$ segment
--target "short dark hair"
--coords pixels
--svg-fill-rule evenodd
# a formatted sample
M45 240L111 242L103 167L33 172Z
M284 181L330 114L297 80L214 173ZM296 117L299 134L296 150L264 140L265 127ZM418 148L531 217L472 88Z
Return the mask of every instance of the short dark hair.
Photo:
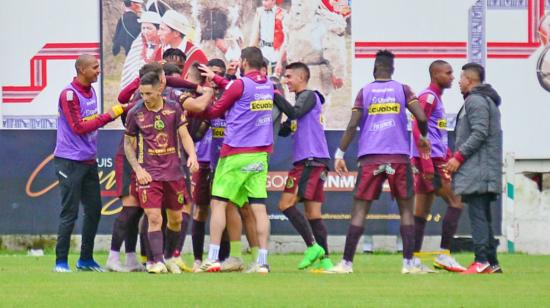
M251 68L260 69L262 68L264 60L262 53L260 49L256 47L247 47L241 50L241 59L247 60L247 61Z
M166 76L170 76L174 74L182 75L182 69L175 64L173 63L166 63L164 64L163 65L163 69Z
M445 65L449 64L449 63L443 60L436 60L432 62L429 67L429 73L432 77L435 70L436 67L441 65Z
M295 62L286 66L286 69L299 70L303 71L304 72L306 77L306 81L309 81L310 75L310 71L307 65L301 62Z
M226 71L226 67L225 63L222 59L216 58L215 58L208 61L207 66L212 67L214 66L219 67L225 72Z
M375 71L384 71L389 73L393 73L394 65L394 60L395 56L391 51L385 50L380 50L376 53L374 67L375 65Z
M163 67L160 63L156 62L153 62L146 64L139 70L139 75L141 79L146 73L153 72L159 76L163 73Z
M156 86L160 84L160 79L157 73L153 72L148 72L141 77L140 81L140 85L149 85Z
M163 52L162 57L164 59L166 59L170 57L176 57L181 58L184 63L187 59L187 57L186 55L181 49L177 48L169 48Z
M468 71L472 72L477 75L478 79L482 84L485 80L485 70L483 66L479 64L474 62L471 62L466 64L462 67L463 72L464 71Z
M188 76L192 78L200 84L202 84L205 82L206 78L205 76L202 76L202 70L200 70L200 65L202 65L198 62L196 61L192 63L187 72Z

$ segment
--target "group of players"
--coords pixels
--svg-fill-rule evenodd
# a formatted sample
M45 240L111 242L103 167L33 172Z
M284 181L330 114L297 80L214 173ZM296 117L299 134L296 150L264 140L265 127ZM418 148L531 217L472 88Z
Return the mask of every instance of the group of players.
M257 47L242 49L240 67L226 67L221 59L212 59L206 65L195 63L182 74L185 56L180 50L170 49L165 52L164 64L152 63L143 66L139 77L120 92L119 101L128 104L122 117L126 128L123 142L116 156L117 188L124 207L114 223L111 249L105 268L111 271L146 271L153 273L240 271L268 273L269 220L266 209L268 161L277 135L293 137L293 164L278 206L303 239L307 247L298 269L311 268L326 273L351 273L353 259L372 201L378 199L386 179L399 206L401 221L400 231L403 241L403 273L415 274L435 272L413 255L421 250L426 222L436 195L441 196L449 205L443 221L441 248L448 251L464 205L451 189L451 174L447 164L451 159L456 166L460 157L450 152L447 145L446 118L441 96L454 80L452 67L446 61L436 60L429 67L431 82L417 97L409 87L392 79L395 56L387 50L378 51L374 63L375 81L364 86L357 95L349 124L334 157L334 170L341 175L348 172L344 158L345 151L353 141L359 126L358 151L358 172L351 218L342 261L334 266L329 256L327 229L322 218L323 188L331 158L323 128L323 95L308 87L309 69L304 63L291 63L285 68L284 81L289 91L295 95L295 104L287 102L278 80L268 76L268 65ZM449 253L443 253L434 260L434 267L454 272L466 271ZM180 255L191 222L194 264L188 268ZM241 237L243 226L254 261L246 269L242 257ZM210 214L210 241L207 258L203 260L206 221ZM407 132L407 109L414 115L412 136ZM143 263L135 255L138 233L141 241ZM126 263L122 265L119 252L125 242ZM294 206L304 201L303 213ZM288 119L281 124L281 113ZM237 68L242 75L236 78Z

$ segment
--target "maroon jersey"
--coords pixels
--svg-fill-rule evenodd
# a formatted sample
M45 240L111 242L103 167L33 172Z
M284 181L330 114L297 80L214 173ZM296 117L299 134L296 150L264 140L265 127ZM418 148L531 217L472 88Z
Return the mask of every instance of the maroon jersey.
M149 173L154 181L173 181L183 178L183 174L181 169L177 130L182 125L186 125L186 120L180 105L173 101L165 100L162 109L157 112L150 111L143 101L139 102L129 113L127 117L126 130L125 134L131 136L137 137L137 156L139 164Z

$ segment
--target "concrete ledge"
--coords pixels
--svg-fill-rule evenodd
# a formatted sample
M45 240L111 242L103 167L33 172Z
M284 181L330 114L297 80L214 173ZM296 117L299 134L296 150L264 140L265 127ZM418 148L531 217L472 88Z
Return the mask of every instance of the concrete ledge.
M22 251L32 248L55 248L56 235L0 235L0 248L9 250ZM270 253L303 253L305 246L301 237L293 235L284 236L280 235L270 237ZM397 252L397 244L396 236L380 236L376 235L371 237L373 238L373 251L380 252ZM328 236L330 252L339 253L343 253L345 242L345 236ZM108 251L110 248L111 235L97 235L95 242L95 251ZM428 236L424 238L423 251L434 251L439 250L440 236ZM71 252L76 252L80 250L81 240L81 235L74 235L71 239ZM184 248L184 253L192 253L190 236L187 236ZM499 252L506 252L505 238L499 237L501 244L499 247ZM358 245L357 250L361 252L363 249L364 237L362 237ZM243 248L247 248L246 239L243 235ZM209 242L209 236L206 236L205 243ZM205 247L205 252L209 249L206 243Z

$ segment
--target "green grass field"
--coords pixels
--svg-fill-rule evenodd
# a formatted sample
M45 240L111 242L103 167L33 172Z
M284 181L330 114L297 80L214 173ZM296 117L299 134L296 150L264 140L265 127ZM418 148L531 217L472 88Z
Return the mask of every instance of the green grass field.
M348 275L326 275L297 271L294 266L300 261L300 255L270 255L272 273L266 276L238 273L211 273L172 275L151 275L143 273L99 273L77 272L62 274L51 272L55 258L51 253L43 257L32 257L2 253L0 257L0 307L56 306L60 307L93 306L113 307L117 305L132 306L239 306L243 307L256 306L282 307L299 306L307 307L394 306L421 307L437 306L456 307L535 307L550 306L550 256L501 255L500 259L505 273L501 275L480 275L464 276L447 273L413 276L400 274L401 256L391 254L357 255L354 265L355 273ZM458 255L458 260L466 265L471 259L471 254ZM104 264L106 254L97 254L96 259ZM71 255L70 262L73 266L77 256ZM191 255L184 258L190 263ZM333 260L339 260L340 256L333 256Z

